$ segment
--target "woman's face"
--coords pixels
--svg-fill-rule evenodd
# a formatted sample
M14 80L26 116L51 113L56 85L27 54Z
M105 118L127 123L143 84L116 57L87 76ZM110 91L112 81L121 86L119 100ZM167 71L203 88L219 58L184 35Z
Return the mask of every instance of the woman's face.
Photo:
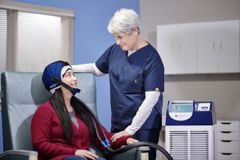
M77 79L74 74L72 69L68 69L64 74L62 80L62 81L68 85L73 88L76 88L77 86Z
M117 44L123 49L121 50L128 51L133 51L137 49L137 42L138 38L138 34L135 30L130 33L114 33L113 35L115 39Z

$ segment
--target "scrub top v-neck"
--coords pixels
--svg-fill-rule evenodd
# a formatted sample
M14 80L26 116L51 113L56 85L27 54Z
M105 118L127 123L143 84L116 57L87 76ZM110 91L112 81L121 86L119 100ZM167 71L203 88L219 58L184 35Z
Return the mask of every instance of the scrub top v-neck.
M164 92L164 69L162 61L158 53L150 44L140 49L128 56L127 52L122 50L116 43L106 50L100 58L96 61L96 65L99 70L104 73L108 73L110 81L111 102L112 120L112 128L121 129L125 129L131 122L139 107L142 103L145 97L145 91L157 91ZM161 95L151 114L142 127L142 128L146 129L151 128L161 128L161 117L162 95Z

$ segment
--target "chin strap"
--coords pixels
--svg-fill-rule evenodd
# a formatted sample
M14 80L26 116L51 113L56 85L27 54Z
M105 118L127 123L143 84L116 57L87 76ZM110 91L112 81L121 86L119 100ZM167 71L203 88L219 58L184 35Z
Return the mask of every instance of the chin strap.
M81 90L78 88L73 88L68 85L60 80L56 77L53 77L53 81L54 81L59 84L66 88L68 90L74 95L78 93L80 93Z

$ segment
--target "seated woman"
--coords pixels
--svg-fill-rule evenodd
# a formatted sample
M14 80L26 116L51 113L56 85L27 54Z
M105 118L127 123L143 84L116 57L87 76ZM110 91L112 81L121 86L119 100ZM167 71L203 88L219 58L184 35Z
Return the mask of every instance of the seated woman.
M96 130L100 130L98 125L98 129L94 129L94 123L90 116L89 112L85 108L73 95L75 94L55 80L57 79L75 89L77 85L77 80L73 73L72 68L67 62L61 61L56 61L46 66L42 75L42 80L46 89L52 93L52 94L48 101L41 105L37 110L33 116L31 125L32 141L33 149L37 151L39 155L39 160L84 160L88 159L95 160L104 160L104 158L100 158L89 150L89 145L91 141L99 148L103 150L104 149L97 137ZM114 141L110 141L110 145L113 148L118 148L124 145L133 143L138 141L129 136L125 136ZM111 140L113 134L108 132L104 127L104 132L109 140ZM103 134L99 135L103 137Z

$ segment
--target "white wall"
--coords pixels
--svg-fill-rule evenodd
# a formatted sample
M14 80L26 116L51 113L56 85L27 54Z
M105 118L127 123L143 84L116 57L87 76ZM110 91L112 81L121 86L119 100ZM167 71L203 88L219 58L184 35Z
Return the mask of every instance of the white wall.
M191 22L214 21L223 20L240 19L240 0L150 0L152 1L144 0L140 0L140 8L142 27L141 29L143 37L147 39L152 45L156 47L156 26L160 24L165 24L186 23ZM164 108L163 112L165 112L167 101L171 99L202 100L210 100L215 102L218 119L229 119L240 120L240 74L220 74L218 75L199 75L177 76L167 76L165 79Z

